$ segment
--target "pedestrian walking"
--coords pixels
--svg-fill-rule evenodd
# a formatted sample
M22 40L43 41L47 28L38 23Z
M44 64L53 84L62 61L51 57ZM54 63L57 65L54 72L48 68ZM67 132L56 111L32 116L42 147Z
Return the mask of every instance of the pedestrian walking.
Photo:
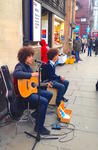
M95 41L95 56L98 55L98 36Z
M76 38L73 42L73 48L75 52L75 54L76 64L79 60L79 53L81 50L81 41L78 35L76 35Z
M88 56L92 56L92 48L93 44L92 39L89 35L87 44L88 46Z

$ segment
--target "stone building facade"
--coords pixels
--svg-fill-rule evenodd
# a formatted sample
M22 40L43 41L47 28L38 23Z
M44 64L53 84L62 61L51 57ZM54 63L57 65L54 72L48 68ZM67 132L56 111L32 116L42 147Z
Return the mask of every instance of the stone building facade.
M0 66L6 64L9 68L11 72L13 71L14 67L17 62L17 53L20 47L31 44L35 51L35 58L41 59L40 58L41 53L40 49L40 45L39 43L41 39L41 38L45 37L48 45L50 46L48 47L57 47L60 49L64 50L64 52L67 52L70 48L70 46L72 42L73 31L75 20L74 21L75 11L75 0L47 0L49 1L43 0L37 0L36 1L41 7L41 32L40 34L41 36L39 41L33 41L32 37L33 35L34 30L33 25L34 18L32 19L34 13L32 8L35 1L35 0L6 0L0 1Z
M10 68L10 70L13 70L13 68L16 62L17 62L17 58L16 57L17 51L22 45L22 14L22 5L21 0L5 0L1 0L0 3L0 65L2 65L7 64Z
M90 26L90 19L92 15L90 8L91 10L90 6L91 2L90 0L80 1L82 0L77 0L77 4L76 19L76 23L79 27L79 34L81 37L85 35L87 36L87 35L91 33L89 31L88 33L88 29Z

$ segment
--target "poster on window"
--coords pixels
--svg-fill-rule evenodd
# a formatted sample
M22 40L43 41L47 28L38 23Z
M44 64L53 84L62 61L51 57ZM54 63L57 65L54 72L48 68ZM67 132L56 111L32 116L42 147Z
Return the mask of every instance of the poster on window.
M41 39L41 4L39 3L34 0L33 1L33 41L40 41Z
M46 29L42 29L42 38L46 38Z

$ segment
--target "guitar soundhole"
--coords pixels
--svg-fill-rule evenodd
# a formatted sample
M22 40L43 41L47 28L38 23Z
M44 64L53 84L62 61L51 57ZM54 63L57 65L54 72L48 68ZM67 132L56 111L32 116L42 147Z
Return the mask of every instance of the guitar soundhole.
M36 86L37 85L33 82L32 81L31 85L34 89Z

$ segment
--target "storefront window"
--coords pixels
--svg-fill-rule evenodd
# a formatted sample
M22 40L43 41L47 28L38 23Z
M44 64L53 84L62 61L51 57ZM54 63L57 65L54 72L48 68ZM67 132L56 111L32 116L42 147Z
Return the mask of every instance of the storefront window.
M54 28L54 45L55 47L59 47L63 46L64 40L64 21L60 18L56 16L55 15Z
M48 45L48 13L47 13L43 15L42 16L42 29L41 38L45 40Z

